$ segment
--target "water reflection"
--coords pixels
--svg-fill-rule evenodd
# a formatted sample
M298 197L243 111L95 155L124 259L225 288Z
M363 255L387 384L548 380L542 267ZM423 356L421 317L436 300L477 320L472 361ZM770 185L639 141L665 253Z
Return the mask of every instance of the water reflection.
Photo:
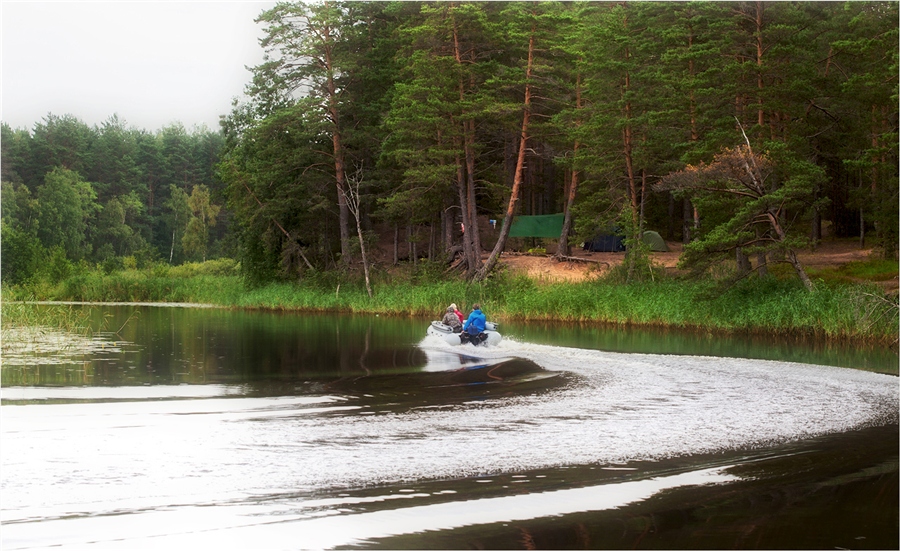
M155 384L218 384L360 376L375 373L405 372L419 368L427 362L424 353L414 345L421 337L421 329L403 319L369 316L303 315L276 312L234 311L217 309L159 308L140 306L96 308L93 315L95 327L121 327L116 333L102 333L95 339L106 343L106 347L96 346L89 350L69 347L62 361L8 361L14 355L5 350L1 385L86 385L109 386Z
M94 323L122 328L116 333L100 333L93 339L42 332L32 338L57 344L40 347L40 351L12 349L6 356L2 373L3 387L32 386L129 387L150 385L167 398L188 398L175 384L201 385L218 396L237 395L250 397L338 394L352 399L374 411L443 405L523 392L539 392L563 383L565 377L547 371L531 361L510 357L488 360L470 355L465 349L447 350L420 347L423 328L409 320L377 316L298 315L279 312L241 312L211 309L131 307L109 307L94 312ZM4 403L53 403L128 400L127 393L116 392L114 396L68 392L40 393L12 390L3 393Z
M670 343L659 355L607 352L610 341L590 328L568 334L556 327L539 328L534 340L553 338L554 346L528 342L521 333L492 348L452 347L424 336L425 321L371 316L313 316L283 313L136 307L108 308L118 331L103 337L116 346L70 350L51 361L11 362L3 349L2 542L3 549L161 547L272 548L554 548L897 547L897 378L821 365L687 355L689 346Z
M444 364L465 366L458 356L440 358L437 351L424 351L418 346L428 320L366 315L338 315L139 306L110 306L92 309L95 329L105 330L92 338L49 331L23 338L4 331L2 385L103 386L177 384L241 384L254 382L271 387L281 380L288 388L292 381L410 373L425 369L444 370ZM847 367L897 375L900 370L900 357L894 350L881 348L858 349L838 344L747 336L724 336L693 332L600 326L593 324L510 322L503 324L506 335L513 341L621 352L755 358ZM28 343L24 348L10 345L18 341Z

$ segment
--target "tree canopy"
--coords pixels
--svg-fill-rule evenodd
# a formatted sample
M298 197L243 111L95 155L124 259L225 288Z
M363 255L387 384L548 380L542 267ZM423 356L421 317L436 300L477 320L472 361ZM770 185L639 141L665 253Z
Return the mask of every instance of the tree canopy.
M22 258L4 258L4 280L23 277L31 265L28 251L58 249L71 261L111 262L126 255L175 263L227 254L238 258L248 279L302 278L307 271L356 266L377 228L392 228L397 246L411 262L424 255L456 265L468 277L490 277L481 254L507 247L501 228L512 216L566 213L560 252L608 227L620 227L628 244L628 278L640 278L641 235L647 228L686 243L685 264L699 268L731 256L742 273L763 272L772 261L790 260L796 248L814 246L826 231L836 237L857 237L891 258L898 258L898 4L894 2L571 2L283 2L259 15L266 61L251 70L244 100L237 100L217 133L173 125L153 133L129 127L116 116L92 129L72 115L49 115L30 130L2 127L3 243L22 243Z
M3 282L25 282L39 270L41 264L30 261L58 247L63 253L61 260L72 262L94 262L112 268L131 256L137 265L159 260L175 263L202 258L182 248L182 239L189 219L178 212L178 193L190 195L196 186L206 186L212 205L224 203L224 184L215 174L223 142L222 134L202 128L189 131L177 124L152 133L131 127L114 115L101 125L90 128L73 115L57 116L49 113L32 131L2 125L2 199L3 263L20 268L2 271ZM222 245L227 229L225 224L207 225L202 248L217 255L224 254ZM12 246L23 238L29 246Z

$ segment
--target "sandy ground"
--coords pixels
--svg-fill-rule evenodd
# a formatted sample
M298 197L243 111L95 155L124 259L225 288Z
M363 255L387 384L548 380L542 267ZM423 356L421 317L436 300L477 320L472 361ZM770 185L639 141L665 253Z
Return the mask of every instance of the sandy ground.
M550 282L569 281L580 281L600 275L623 262L625 257L625 252L613 253L587 252L578 247L573 247L571 253L574 260L558 262L551 256L539 256L520 253L506 252L501 255L501 263L513 273L523 273L533 278ZM860 248L857 239L835 239L826 237L814 251L808 250L797 251L802 264L808 268L835 268L854 261L866 260L873 252L871 248ZM677 265L683 249L682 243L675 241L667 241L670 252L652 252L651 257L655 265L661 265L670 273L678 273ZM383 265L389 265L393 259L394 241L394 231L389 228L381 228L379 245L372 252L371 256L374 261ZM892 280L878 282L888 292L897 292L900 284L895 276ZM483 259L488 259L489 250L483 254ZM401 255L406 256L407 250L401 249ZM488 232L490 228L485 224L483 231Z
M549 281L579 281L594 276L622 263L625 253L593 253L573 248L573 257L582 260L559 262L548 256L533 256L511 253L503 253L502 261L513 273L524 273L532 277ZM860 249L857 243L846 241L825 241L814 251L800 251L798 256L805 267L815 268L836 267L854 261L865 260L872 253L872 249ZM670 271L675 271L682 249L682 244L677 242L667 242L671 252L651 252L652 261ZM898 279L896 278L883 283L886 290L898 290Z

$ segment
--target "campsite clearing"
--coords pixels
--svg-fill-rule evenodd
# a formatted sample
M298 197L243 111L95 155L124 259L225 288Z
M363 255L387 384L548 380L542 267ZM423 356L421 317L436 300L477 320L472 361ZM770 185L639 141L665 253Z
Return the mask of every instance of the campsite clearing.
M580 260L558 262L550 255L537 256L524 254L504 253L501 260L513 274L523 274L536 279L550 282L559 281L581 281L603 273L625 261L625 252L589 252L573 246L572 257ZM872 252L872 248L860 249L857 241L843 240L830 240L821 242L815 251L799 251L798 255L805 268L837 268L848 263L867 260ZM678 271L677 265L684 246L680 242L666 241L670 252L650 252L651 260L671 273ZM898 287L898 277L880 283L886 291L896 291Z

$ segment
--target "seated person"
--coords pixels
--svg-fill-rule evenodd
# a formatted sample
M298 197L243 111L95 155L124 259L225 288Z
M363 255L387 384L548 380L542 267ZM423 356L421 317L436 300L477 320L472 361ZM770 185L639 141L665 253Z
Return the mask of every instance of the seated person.
M450 306L453 310L457 316L461 326L464 322L464 316L462 312L460 311L455 303L452 303Z
M475 344L484 341L488 335L484 334L486 323L486 316L481 310L479 304L474 304L472 313L471 313L465 323L462 330L468 334L469 338L468 340Z
M442 323L452 328L454 333L459 333L462 329L462 325L456 313L454 308L448 307L445 314L442 319Z

